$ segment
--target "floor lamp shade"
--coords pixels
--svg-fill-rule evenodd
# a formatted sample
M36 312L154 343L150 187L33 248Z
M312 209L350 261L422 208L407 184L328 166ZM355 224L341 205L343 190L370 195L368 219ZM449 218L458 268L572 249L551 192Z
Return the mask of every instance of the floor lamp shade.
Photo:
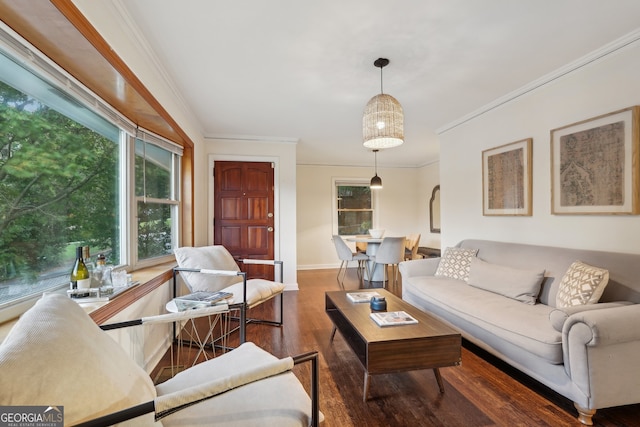
M382 149L395 147L404 143L404 124L403 109L401 105L393 96L382 93L373 97L366 105L363 117L363 144L366 148L375 149Z

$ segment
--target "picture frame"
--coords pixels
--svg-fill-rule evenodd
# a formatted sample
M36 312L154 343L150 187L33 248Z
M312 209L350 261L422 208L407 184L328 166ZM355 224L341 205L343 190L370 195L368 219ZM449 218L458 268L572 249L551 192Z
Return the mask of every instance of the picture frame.
M498 215L505 216L532 216L532 138L528 138L482 151L483 215L488 216Z
M640 214L638 183L640 178L639 147L639 128L640 106L634 106L551 130L551 213L556 215L569 214Z

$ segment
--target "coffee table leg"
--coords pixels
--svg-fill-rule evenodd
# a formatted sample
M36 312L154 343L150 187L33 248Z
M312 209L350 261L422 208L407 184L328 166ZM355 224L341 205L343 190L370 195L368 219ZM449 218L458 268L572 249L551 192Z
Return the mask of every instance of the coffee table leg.
M434 368L433 371L435 375L437 383L439 387L441 393L444 393L445 390L444 389L442 378L440 372L438 368Z
M334 324L332 331L330 339L330 342L333 342L337 329L335 325Z
M368 372L365 371L364 376L363 399L363 402L367 402L366 401L368 397L369 383L369 376Z

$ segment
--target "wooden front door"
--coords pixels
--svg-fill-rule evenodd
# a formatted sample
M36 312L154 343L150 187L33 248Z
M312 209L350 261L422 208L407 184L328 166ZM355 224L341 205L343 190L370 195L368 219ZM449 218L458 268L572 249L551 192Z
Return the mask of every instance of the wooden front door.
M274 173L273 164L269 162L253 162L215 161L214 169L214 244L225 246L237 261L246 258L273 260L274 256ZM247 273L247 278L257 278L274 279L274 266L256 265L245 265L239 263L240 268Z

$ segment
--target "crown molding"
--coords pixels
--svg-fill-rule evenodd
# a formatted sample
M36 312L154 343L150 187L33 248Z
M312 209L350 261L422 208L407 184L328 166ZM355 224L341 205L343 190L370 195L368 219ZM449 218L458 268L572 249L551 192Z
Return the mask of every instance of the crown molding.
M280 143L297 144L300 138L267 136L247 135L225 134L208 134L203 136L205 140L225 140L234 141L257 142Z
M497 108L552 82L606 57L630 46L636 43L640 40L640 28L630 33L554 71L541 77L522 87L513 91L474 111L437 129L435 134L440 135Z
M145 61L151 64L153 68L157 71L163 83L171 92L172 96L177 102L182 110L189 117L193 117L199 128L200 134L203 134L203 124L198 120L179 90L174 81L170 76L165 67L124 5L122 0L115 0L112 2L114 12L120 19L122 29L127 39L132 42L138 52L142 54Z

